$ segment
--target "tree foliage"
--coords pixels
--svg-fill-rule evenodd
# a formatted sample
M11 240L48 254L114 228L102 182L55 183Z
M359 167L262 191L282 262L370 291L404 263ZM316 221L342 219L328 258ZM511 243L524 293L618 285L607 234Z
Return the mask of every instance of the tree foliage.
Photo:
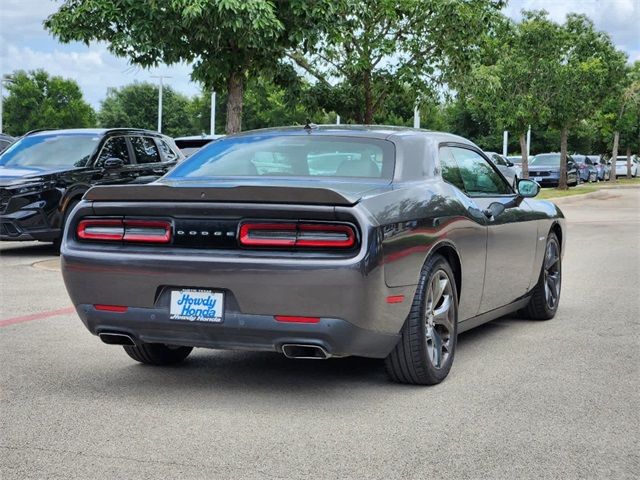
M84 101L82 93L78 85L75 81L56 76L51 77L45 70L37 70L32 72L17 71L12 74L12 80L7 87L9 93L3 104L4 128L7 133L17 136L34 129L45 128L53 129L90 127L95 125L95 113L89 104Z
M614 86L624 74L626 56L616 49L608 35L595 29L593 22L584 15L569 14L561 32L562 48L557 51L557 60L553 63L547 80L549 93L549 125L560 129L561 135L560 141L561 163L559 188L567 188L566 179L567 140L570 129L594 114L605 100Z
M529 125L536 127L544 125L550 114L549 105L549 79L557 59L557 53L562 47L561 27L549 20L545 11L523 12L523 20L518 23L505 19L491 35L486 37L482 47L481 61L472 68L468 81L461 85L460 90L474 110L477 118L490 119L499 130L507 130L519 138L524 177L528 177L528 166L525 135Z
M108 90L106 98L102 101L100 110L98 114L98 119L101 126L110 128L119 127L128 127L143 128L153 130L157 130L158 106L158 87L150 83L135 83L119 88L112 88ZM176 92L169 86L163 86L163 116L162 127L163 133L172 136L189 135L193 128L189 113L189 98Z
M354 116L357 123L373 123L376 114L397 88L408 84L412 89L414 100L429 94L447 81L453 82L462 76L474 55L476 47L504 3L498 0L471 0L466 2L434 0L342 0L335 3L334 16L316 43L312 45L307 54L299 48L290 49L288 56L323 84L326 91L336 90L333 100L328 96L328 101L343 100L344 109L335 110L341 115Z
M112 53L127 58L134 64L144 67L154 67L161 63L172 64L180 62L193 63L192 79L202 83L205 90L225 91L228 97L226 130L229 134L241 129L243 89L247 78L267 76L278 67L286 49L300 46L313 39L314 33L332 16L333 0L300 0L278 1L250 0L178 0L149 2L125 0L65 0L58 10L45 21L45 26L63 42L78 41L105 41Z

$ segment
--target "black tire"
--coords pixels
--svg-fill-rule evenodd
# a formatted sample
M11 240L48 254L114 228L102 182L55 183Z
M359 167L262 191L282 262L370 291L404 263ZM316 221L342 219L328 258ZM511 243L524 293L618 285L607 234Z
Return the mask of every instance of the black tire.
M454 358L457 336L458 297L454 274L448 262L441 255L434 255L423 266L419 282L410 312L401 331L401 339L385 361L387 373L393 381L419 385L435 385L445 379L451 368ZM430 298L434 298L434 291L428 292L436 278L441 278L442 273L446 274L449 291L439 281L440 295L432 307L427 305ZM448 301L446 321L451 331L437 321L438 315L428 314L428 307L433 313L442 309ZM436 338L440 338L442 348L435 355L439 357L435 365L432 357L436 349ZM428 348L431 339L431 349ZM433 332L429 338L429 331ZM447 334L443 334L446 328Z
M78 200L72 200L67 206L63 216L62 221L60 225L60 237L59 237L53 241L53 245L55 250L59 253L64 230L69 216L72 211L79 202Z
M547 242L545 248L545 254L538 282L534 288L528 305L523 311L523 317L534 320L548 320L553 318L556 314L560 299L562 274L561 263L561 254L560 243L555 233L550 232L547 238ZM558 254L554 264L548 255L551 247ZM550 273L557 276L557 281L550 280ZM555 291L552 291L551 284L556 285ZM553 300L549 299L552 295Z
M176 346L172 347L162 344L145 343L140 345L130 346L123 346L126 353L133 359L144 364L159 366L176 364L181 362L187 358L193 349L193 347Z

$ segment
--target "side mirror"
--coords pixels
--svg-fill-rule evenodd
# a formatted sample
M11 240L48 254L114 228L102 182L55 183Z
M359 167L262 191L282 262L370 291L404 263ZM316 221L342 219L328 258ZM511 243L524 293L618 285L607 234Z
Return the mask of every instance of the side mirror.
M532 198L538 195L540 189L540 185L536 182L532 180L528 179L519 179L517 186L517 191L520 196L526 198Z
M123 167L125 163L122 159L114 157L113 157L106 159L103 165L104 170L110 170L119 168Z
M507 161L507 166L509 167L513 167L514 165L514 163L510 161Z
M499 202L492 202L483 212L488 219L491 219L497 217L504 212L507 207L503 204Z

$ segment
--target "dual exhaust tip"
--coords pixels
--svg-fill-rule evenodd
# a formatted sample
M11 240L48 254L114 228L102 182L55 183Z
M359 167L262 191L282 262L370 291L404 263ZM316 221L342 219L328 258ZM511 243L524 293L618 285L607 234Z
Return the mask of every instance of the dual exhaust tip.
M307 344L282 344L282 352L287 358L296 359L316 359L320 360L329 358L332 356L322 347L317 345ZM102 332L97 335L105 344L114 345L123 345L134 346L136 343L130 335L125 333L107 332Z

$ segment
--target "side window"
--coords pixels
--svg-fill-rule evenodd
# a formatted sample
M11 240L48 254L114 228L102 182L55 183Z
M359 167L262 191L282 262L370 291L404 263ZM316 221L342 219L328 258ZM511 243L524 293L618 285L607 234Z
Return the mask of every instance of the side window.
M163 156L166 161L172 161L177 159L178 157L177 153L163 140L161 139L156 139L158 140L158 144L162 153Z
M459 168L460 175L464 184L465 191L470 195L488 196L509 194L513 193L510 187L505 181L483 157L478 153L468 149L456 147L451 147L450 150Z
M99 157L96 163L96 166L101 167L108 158L117 158L123 160L126 165L131 163L125 137L120 136L118 137L113 137L107 140L103 146Z
M461 175L460 170L452 155L450 148L446 147L441 147L439 150L439 158L442 177L444 181L453 185L464 192L465 188Z
M494 163L494 164L504 166L508 165L506 163L501 156L494 154L493 156L492 154L492 159Z
M140 164L160 162L160 156L155 143L152 138L135 136L130 138L131 143L133 148L137 163Z

